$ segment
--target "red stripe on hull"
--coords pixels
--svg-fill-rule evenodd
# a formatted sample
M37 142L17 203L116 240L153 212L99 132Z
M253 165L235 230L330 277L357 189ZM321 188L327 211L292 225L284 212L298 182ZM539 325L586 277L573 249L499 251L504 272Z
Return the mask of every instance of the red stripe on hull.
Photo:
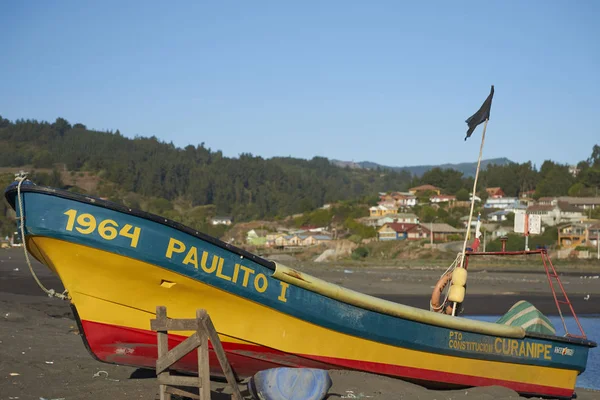
M86 340L93 355L103 362L154 369L156 365L157 353L157 341L156 332L86 321L81 321ZM279 367L301 367L325 369L330 369L334 366L318 361L308 359L260 346L236 343L222 342L223 347L226 352L230 364L239 378L249 377L262 370ZM174 364L172 369L182 372L197 373L197 356L196 352L191 352ZM219 362L209 342L209 363L212 376L223 376ZM186 337L169 333L169 350L186 339Z
M371 362L328 357L295 355L256 345L223 342L223 347L226 351L229 362L239 378L249 377L262 370L279 367L317 368L322 369L351 369L424 382L434 382L438 387L441 382L449 385L466 387L500 385L522 393L568 398L572 397L574 390L474 376ZM157 357L157 341L156 332L86 321L81 321L86 341L94 355L103 362L154 369ZM184 357L172 367L176 370L193 373L197 372L197 354L193 352ZM222 376L222 371L217 358L210 345L209 358L211 374L215 376ZM184 336L169 334L169 349L186 340Z

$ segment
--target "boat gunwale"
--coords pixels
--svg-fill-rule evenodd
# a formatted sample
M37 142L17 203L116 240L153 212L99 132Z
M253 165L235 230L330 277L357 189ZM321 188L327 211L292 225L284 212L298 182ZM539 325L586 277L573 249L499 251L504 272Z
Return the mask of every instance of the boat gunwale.
M175 229L208 242L221 248L249 259L275 272L275 263L214 237L167 218L107 200L104 200L97 197L71 192L64 190L35 184L33 181L23 182L20 192L31 192L44 194L99 206L114 211L120 212L137 217L149 220ZM13 182L5 191L5 197L12 207L16 210L15 200L17 195L17 187L18 182ZM8 197L14 193L14 197Z
M21 187L21 192L39 193L97 206L152 221L180 231L249 259L273 271L277 275L281 268L288 269L285 266L258 256L206 234L164 217L137 209L131 208L108 200L104 200L96 197L35 184L31 181L26 181ZM522 339L526 337L580 345L592 348L598 346L595 342L585 339L576 337L545 335L532 332L528 332L521 328L521 335L508 335L499 333L481 332L464 327L455 326L451 328L443 324L432 323L432 325L450 329L458 329L481 334ZM5 198L16 211L17 182L13 182L5 191ZM359 306L339 298L333 297L305 287L305 289L357 307L370 309L370 307ZM389 302L363 293L357 292L362 297L368 297L394 305L405 307L410 307L402 304ZM492 323L474 320L467 320L473 323L485 325ZM307 274L301 273L305 277L320 281L319 279ZM346 288L327 282L327 283L348 291ZM418 311L429 312L427 310L411 307ZM418 319L403 317L418 322ZM280 279L275 275L274 279ZM371 310L378 312L382 310Z

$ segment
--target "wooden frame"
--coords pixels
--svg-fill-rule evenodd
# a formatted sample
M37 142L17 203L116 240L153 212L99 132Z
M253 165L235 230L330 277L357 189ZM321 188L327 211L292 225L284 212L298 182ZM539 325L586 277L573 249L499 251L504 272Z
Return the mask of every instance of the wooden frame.
M159 305L156 310L156 319L151 319L151 329L157 332L158 356L156 363L156 372L159 384L160 400L171 400L171 395L174 394L188 397L193 399L210 400L211 396L210 385L210 376L208 352L208 339L211 343L226 378L233 391L232 398L236 400L243 400L237 385L237 381L213 324L205 309L197 310L195 319L172 319L167 317L167 308ZM198 364L198 376L174 376L170 374L169 368L180 359L197 348ZM192 335L171 350L168 347L168 331L195 331ZM179 389L174 386L194 387L199 389L198 395L187 390Z

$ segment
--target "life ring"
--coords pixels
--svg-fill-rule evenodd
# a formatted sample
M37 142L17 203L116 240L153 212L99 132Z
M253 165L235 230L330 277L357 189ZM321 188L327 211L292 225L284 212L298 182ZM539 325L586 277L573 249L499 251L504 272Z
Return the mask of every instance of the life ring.
M448 304L448 305L441 304L441 297L443 291L450 281L452 277L452 273L448 272L441 277L435 286L433 290L430 302L430 311L451 315L452 313L452 305Z

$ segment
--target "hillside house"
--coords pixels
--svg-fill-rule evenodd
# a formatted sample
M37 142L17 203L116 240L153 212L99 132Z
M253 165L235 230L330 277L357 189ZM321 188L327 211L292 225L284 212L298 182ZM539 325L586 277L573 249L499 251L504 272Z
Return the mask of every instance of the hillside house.
M600 197L578 197L562 196L557 198L557 202L564 202L584 210L600 208Z
M518 199L515 197L503 197L499 198L488 198L484 204L484 208L499 209L505 209L513 206L518 203Z
M386 223L377 231L378 240L382 241L391 240L404 240L408 238L408 231L418 225L417 224L399 223Z
M584 213L582 209L566 202L559 201L557 205L559 209L559 220L562 224L562 222L572 222L581 221L584 217Z
M377 216L373 217L364 217L359 220L363 224L368 226L377 227L382 226L387 223L399 222L400 223L412 223L416 224L419 223L419 219L415 214L409 213L400 213L396 214L389 214L381 217Z
M228 226L232 224L232 218L228 216L215 216L215 217L211 219L211 224L214 225L228 225Z
M512 213L511 212L507 210L501 210L488 214L487 218L489 221L498 222L506 221L508 218L508 214Z
M527 210L528 206L520 203L521 199L520 201L519 199L519 203L515 203L513 206L507 207L507 208L503 210L506 211L514 213L520 212L524 212Z
M588 231L587 226L580 224L570 224L562 227L558 230L558 243L560 247L567 248L573 248L582 244L587 241Z
M391 207L379 205L378 206L374 206L369 208L370 215L371 217L378 216L382 216L390 214L395 214L398 212L398 208L394 206L395 207Z
M557 205L558 201L557 198L553 197L540 197L537 202L536 204L541 205Z
M537 205L530 206L526 209L527 214L541 215L541 222L546 225L553 226L560 222L560 211L557 206L553 205L543 205L535 204Z
M380 200L377 204L386 206L391 205L397 207L401 207L403 208L416 206L417 202L417 198L412 194L408 192L393 192L391 193L379 193Z
M429 199L431 203L447 203L456 201L456 196L452 195L435 195L430 197L430 199Z
M597 247L600 230L600 223L592 224L575 223L569 224L558 229L558 244L564 248L574 248L578 246L584 246Z
M423 234L424 232L427 238L430 238L430 235L433 235L433 242L446 242L451 240L453 236L459 235L464 237L464 232L445 223L425 223L421 225ZM410 232L409 233L409 239L410 237Z
M396 192L392 194L397 206L400 207L414 207L417 203L418 202L417 197L412 194L409 192Z
M433 234L433 242L445 242L451 240L453 235L462 235L464 232L444 223L407 224L391 223L393 224L387 224L378 231L378 236L379 240L416 240L431 239L431 235Z
M488 194L488 198L497 199L505 197L505 193L503 191L500 187L489 187L491 188L486 188L486 193Z
M507 235L514 232L513 226L508 227L506 226L502 226L498 224L490 223L484 223L481 227L482 231L485 230L485 234L486 240L493 240ZM474 235L474 231L472 231L472 235ZM473 238L475 236L470 236Z
M328 235L322 234L311 234L304 232L302 233L296 233L284 236L280 236L276 237L274 241L267 244L267 246L272 247L286 248L287 247L307 247L329 242L333 239Z
M410 194L417 196L422 193L430 191L430 192L434 192L435 194L440 195L441 193L441 189L436 187L432 185L426 184L427 185L423 185L415 187L409 189Z

